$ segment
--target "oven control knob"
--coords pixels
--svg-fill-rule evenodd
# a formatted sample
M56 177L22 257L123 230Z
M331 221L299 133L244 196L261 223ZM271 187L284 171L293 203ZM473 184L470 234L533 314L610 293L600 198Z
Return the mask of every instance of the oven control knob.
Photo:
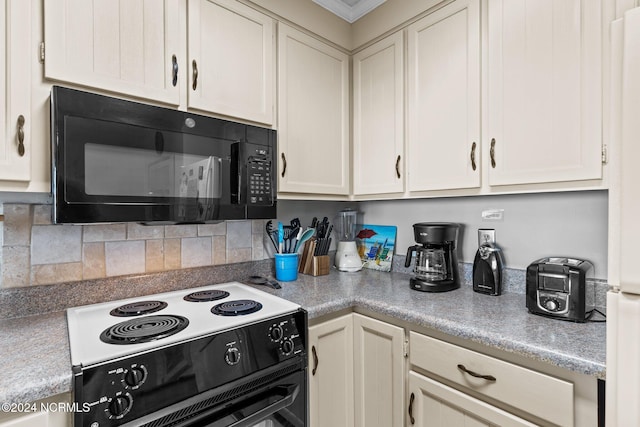
M137 388L145 382L147 375L146 369L142 366L131 367L125 374L124 377L124 382L126 386L133 389Z
M270 330L269 333L270 338L274 341L280 341L280 340L283 336L283 330L281 326L277 325L273 325Z
M548 299L545 303L545 307L550 311L556 311L558 308L558 302L552 299Z
M110 419L119 419L125 416L130 410L133 402L131 396L127 393L128 394L119 395L109 400L107 409L106 411Z
M289 355L293 352L294 348L294 344L292 340L290 339L284 339L281 345L281 349L282 351L285 355Z
M225 354L225 361L230 365L235 365L240 362L241 355L240 351L237 348L233 347L227 350Z

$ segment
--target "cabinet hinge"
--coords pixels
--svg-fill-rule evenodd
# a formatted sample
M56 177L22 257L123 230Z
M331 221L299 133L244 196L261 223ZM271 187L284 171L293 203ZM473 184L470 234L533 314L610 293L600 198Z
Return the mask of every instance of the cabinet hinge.
M602 164L607 164L608 162L608 151L607 146L606 144L602 146L602 150L601 155Z
M44 63L45 59L45 43L43 42L41 42L39 47L40 55L40 63Z
M409 340L407 339L405 339L403 343L403 347L404 357L407 358L408 358L409 354Z

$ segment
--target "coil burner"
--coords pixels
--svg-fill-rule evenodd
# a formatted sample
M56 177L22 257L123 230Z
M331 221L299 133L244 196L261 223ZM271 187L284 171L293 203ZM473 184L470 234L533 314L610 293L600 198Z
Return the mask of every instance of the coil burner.
M215 289L206 290L194 292L187 295L183 298L185 301L194 302L206 302L218 300L226 298L230 295L229 292Z
M215 306L211 310L211 312L217 315L226 316L235 316L244 315L256 312L262 309L262 304L256 301L252 300L235 300L231 301L224 302Z
M140 301L123 305L111 310L110 315L118 317L130 317L153 313L161 310L167 307L167 303L162 301L150 300L152 301Z
M148 342L158 340L175 334L186 328L190 322L182 316L170 315L156 315L132 319L112 326L101 333L100 338L103 342L113 344L132 344Z

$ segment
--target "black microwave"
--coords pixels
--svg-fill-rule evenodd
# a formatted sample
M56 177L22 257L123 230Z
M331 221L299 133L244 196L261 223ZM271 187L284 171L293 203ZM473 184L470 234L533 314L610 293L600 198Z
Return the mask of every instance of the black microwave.
M53 223L101 223L105 222L178 223L203 223L239 219L264 219L276 217L276 131L240 123L54 86L51 93L51 141L53 212Z

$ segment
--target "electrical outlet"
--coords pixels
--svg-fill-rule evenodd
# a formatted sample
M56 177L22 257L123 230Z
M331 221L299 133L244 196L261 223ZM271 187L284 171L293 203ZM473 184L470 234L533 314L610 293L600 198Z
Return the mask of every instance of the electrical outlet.
M480 246L484 244L490 243L491 244L495 244L495 230L493 229L478 229L478 245Z

